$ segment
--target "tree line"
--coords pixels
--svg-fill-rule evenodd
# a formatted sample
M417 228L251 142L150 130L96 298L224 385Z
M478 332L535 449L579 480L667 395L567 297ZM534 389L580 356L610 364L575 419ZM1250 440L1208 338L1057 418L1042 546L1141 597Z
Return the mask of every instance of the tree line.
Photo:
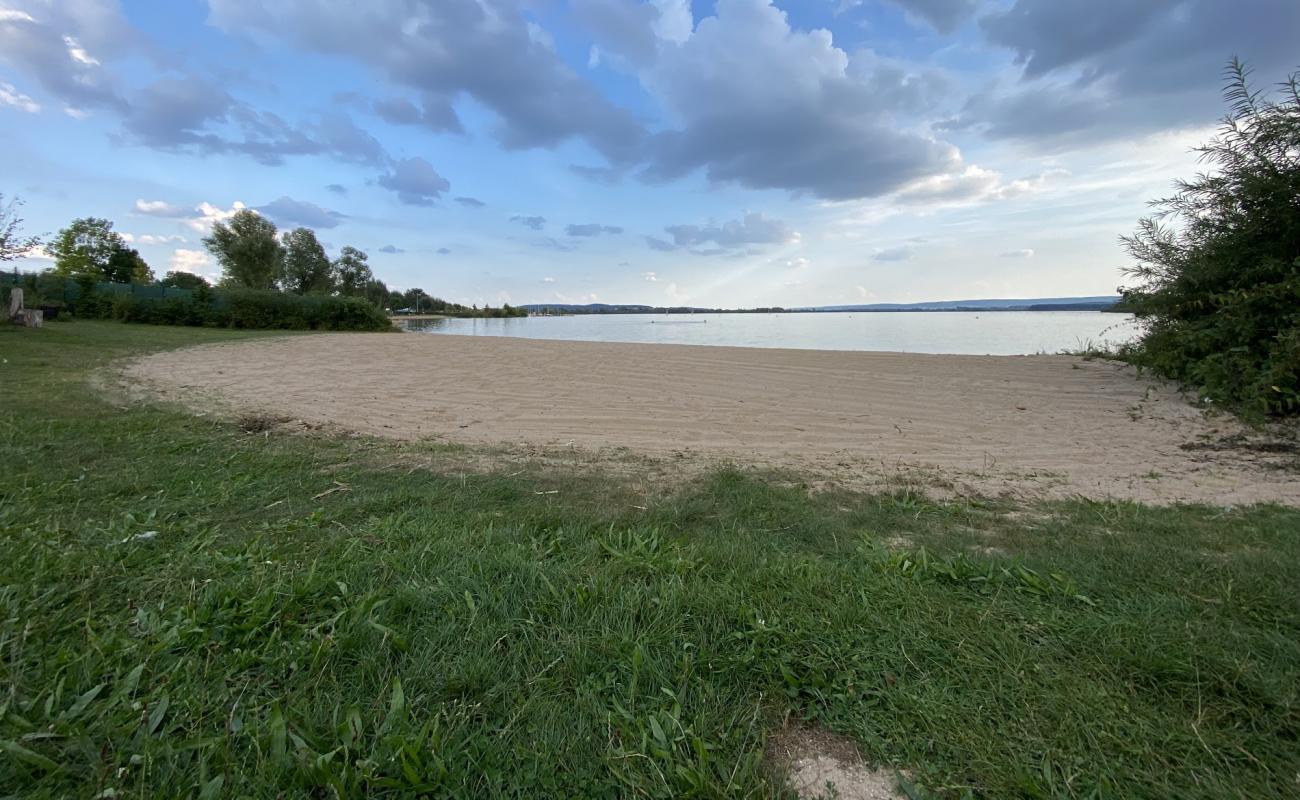
M300 227L281 233L273 222L254 211L242 208L226 221L219 221L202 241L222 269L219 287L277 291L300 295L324 295L362 298L383 309L457 314L512 315L520 312L507 306L500 309L468 307L432 295L418 287L400 291L391 289L373 274L366 251L345 245L337 258L330 260L312 228ZM156 284L191 290L204 290L212 287L204 277L181 270L168 271L160 280L140 253L116 230L111 220L93 217L76 218L47 243L34 236L21 236L21 200L14 198L6 204L0 193L0 262L16 259L43 245L54 261L53 273L67 277L119 283Z

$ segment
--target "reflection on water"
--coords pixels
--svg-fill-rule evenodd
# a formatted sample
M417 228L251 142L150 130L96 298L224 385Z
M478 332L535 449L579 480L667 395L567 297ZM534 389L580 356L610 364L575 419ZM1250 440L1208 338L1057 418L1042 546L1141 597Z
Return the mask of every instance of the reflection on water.
M499 336L545 339L782 348L1006 355L1053 353L1106 343L1117 344L1132 340L1138 331L1132 315L1083 311L1049 311L1045 312L939 312L626 315L586 315L491 319L442 319L401 321L402 328L423 333Z

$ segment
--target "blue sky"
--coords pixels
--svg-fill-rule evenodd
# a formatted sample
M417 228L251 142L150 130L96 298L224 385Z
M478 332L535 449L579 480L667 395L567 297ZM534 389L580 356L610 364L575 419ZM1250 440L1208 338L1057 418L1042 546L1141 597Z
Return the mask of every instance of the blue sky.
M76 216L107 216L156 269L218 274L200 241L213 222L241 207L257 208L283 228L312 226L332 253L347 244L365 249L379 278L465 303L593 302L754 306L1111 293L1125 257L1116 240L1174 180L1197 169L1191 147L1211 135L1220 112L1220 71L1234 53L1252 63L1262 86L1278 82L1300 62L1300 3L1286 0L374 0L176 0L167 3L106 0L0 0L0 193L24 198L28 232L52 233Z

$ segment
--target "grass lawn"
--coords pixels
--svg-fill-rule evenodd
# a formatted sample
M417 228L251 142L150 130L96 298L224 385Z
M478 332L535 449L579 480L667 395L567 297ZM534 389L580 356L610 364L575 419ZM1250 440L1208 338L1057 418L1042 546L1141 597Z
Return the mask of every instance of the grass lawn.
M1079 501L1018 507L987 501L934 502L916 494L810 493L796 477L724 469L680 488L648 492L606 475L515 465L487 475L457 468L464 453L442 446L245 430L231 423L131 403L93 386L91 373L130 353L248 337L242 332L58 321L41 330L0 330L0 797L767 797L783 792L762 756L768 734L795 720L852 737L869 763L908 771L914 797L1293 797L1300 793L1300 511L1272 507L1225 509Z

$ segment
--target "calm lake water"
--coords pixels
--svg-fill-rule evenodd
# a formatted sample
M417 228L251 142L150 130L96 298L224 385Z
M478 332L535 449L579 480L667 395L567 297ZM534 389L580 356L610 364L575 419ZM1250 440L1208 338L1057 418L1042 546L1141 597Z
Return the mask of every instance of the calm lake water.
M1081 311L1041 312L932 312L646 315L586 315L497 319L448 319L403 321L407 330L436 334L500 336L546 339L810 349L1009 355L1061 352L1091 344L1127 342L1137 334L1132 315Z

